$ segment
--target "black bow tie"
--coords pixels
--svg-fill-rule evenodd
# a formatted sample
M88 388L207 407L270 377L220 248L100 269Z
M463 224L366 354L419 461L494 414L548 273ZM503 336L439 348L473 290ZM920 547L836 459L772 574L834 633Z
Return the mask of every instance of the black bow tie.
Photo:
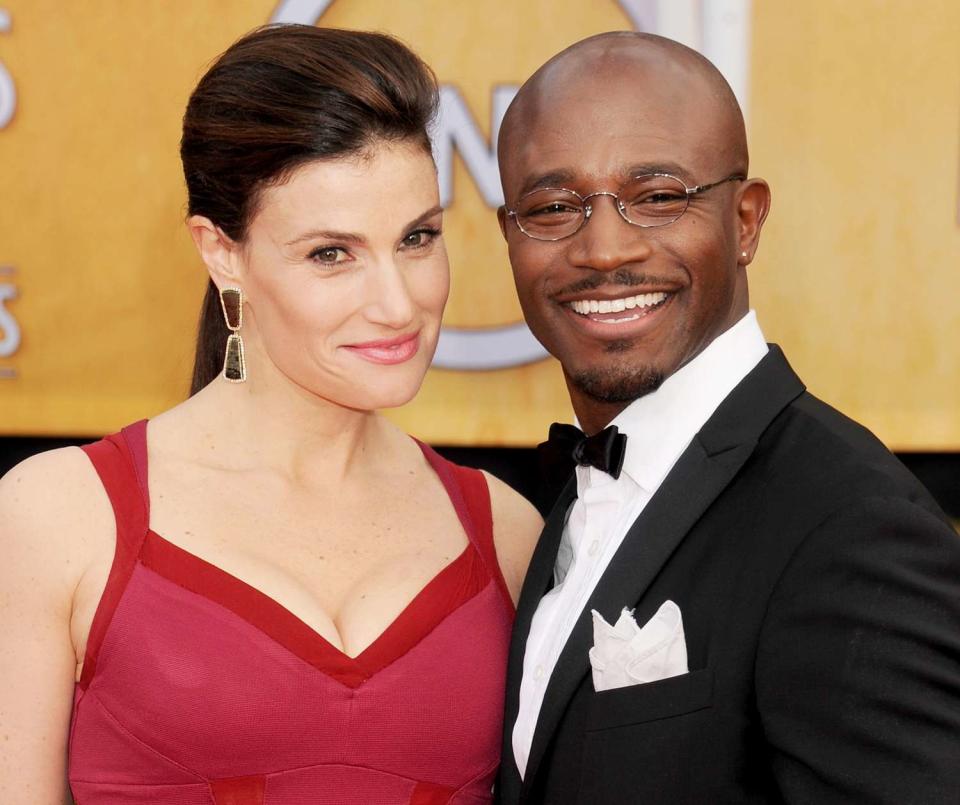
M545 471L551 476L555 478L562 474L566 479L572 471L574 465L589 465L606 473L617 479L621 472L625 454L627 435L619 433L617 426L610 426L592 436L587 436L575 426L554 422L550 427L548 441L541 444L538 448Z

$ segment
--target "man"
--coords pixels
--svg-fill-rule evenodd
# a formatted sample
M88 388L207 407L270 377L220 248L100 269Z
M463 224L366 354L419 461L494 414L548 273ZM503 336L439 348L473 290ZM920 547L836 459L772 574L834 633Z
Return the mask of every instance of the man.
M556 431L550 445L580 462L546 523L519 602L508 680L500 802L513 803L953 803L960 802L960 541L926 492L870 433L808 394L777 346L767 346L748 302L747 274L771 200L766 182L749 178L743 116L719 71L692 50L656 36L622 32L586 39L550 60L522 88L501 126L499 153L506 205L499 213L525 318L536 336L561 363L577 420L590 439Z

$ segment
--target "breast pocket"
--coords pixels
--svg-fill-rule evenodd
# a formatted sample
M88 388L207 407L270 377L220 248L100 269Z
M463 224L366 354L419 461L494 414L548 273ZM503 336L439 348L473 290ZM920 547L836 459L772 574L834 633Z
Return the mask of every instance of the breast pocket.
M711 707L713 691L713 670L708 668L661 680L594 693L587 720L587 731L595 731L637 724L684 715Z

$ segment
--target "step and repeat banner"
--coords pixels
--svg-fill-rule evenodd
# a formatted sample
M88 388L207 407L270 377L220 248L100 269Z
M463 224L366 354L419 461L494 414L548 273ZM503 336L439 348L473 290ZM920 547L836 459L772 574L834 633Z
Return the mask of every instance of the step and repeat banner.
M872 428L896 450L960 450L960 8L956 0L763 1L735 0L486 0L482 2L357 0L122 0L0 0L0 435L98 435L177 403L187 395L197 314L206 278L183 224L186 202L177 154L180 120L189 92L210 61L240 35L265 21L282 21L387 31L409 43L434 67L442 84L442 115L434 138L454 284L436 361L416 402L390 415L411 432L435 444L530 445L542 440L548 422L571 417L561 373L523 325L494 211L502 203L493 144L503 112L521 82L549 56L578 39L601 31L632 28L664 34L698 48L721 68L746 108L754 174L773 185L774 206L751 275L752 300L768 338L781 343L810 389Z

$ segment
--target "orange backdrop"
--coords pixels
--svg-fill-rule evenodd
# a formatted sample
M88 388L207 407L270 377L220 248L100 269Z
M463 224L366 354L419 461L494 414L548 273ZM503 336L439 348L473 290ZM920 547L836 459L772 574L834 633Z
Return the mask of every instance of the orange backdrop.
M767 337L780 343L813 391L870 426L895 449L960 450L960 233L958 203L960 108L960 5L953 0L754 2L746 0L493 1L482 2L349 0L321 3L304 0L101 0L95 4L37 0L0 1L0 433L97 435L172 405L187 393L196 317L205 276L183 227L184 193L177 154L180 117L189 92L211 59L242 33L275 17L388 31L411 43L437 71L446 97L437 155L451 160L444 178L449 203L446 228L454 278L444 346L448 368L499 332L506 364L536 359L517 326L520 315L494 213L497 189L490 140L509 92L548 56L577 39L604 30L643 27L685 40L713 57L730 78L747 109L753 172L771 181L775 203L751 277L753 300ZM406 429L436 444L533 444L542 439L546 422L571 416L557 365L550 359L497 369L433 368L417 401L392 414Z

